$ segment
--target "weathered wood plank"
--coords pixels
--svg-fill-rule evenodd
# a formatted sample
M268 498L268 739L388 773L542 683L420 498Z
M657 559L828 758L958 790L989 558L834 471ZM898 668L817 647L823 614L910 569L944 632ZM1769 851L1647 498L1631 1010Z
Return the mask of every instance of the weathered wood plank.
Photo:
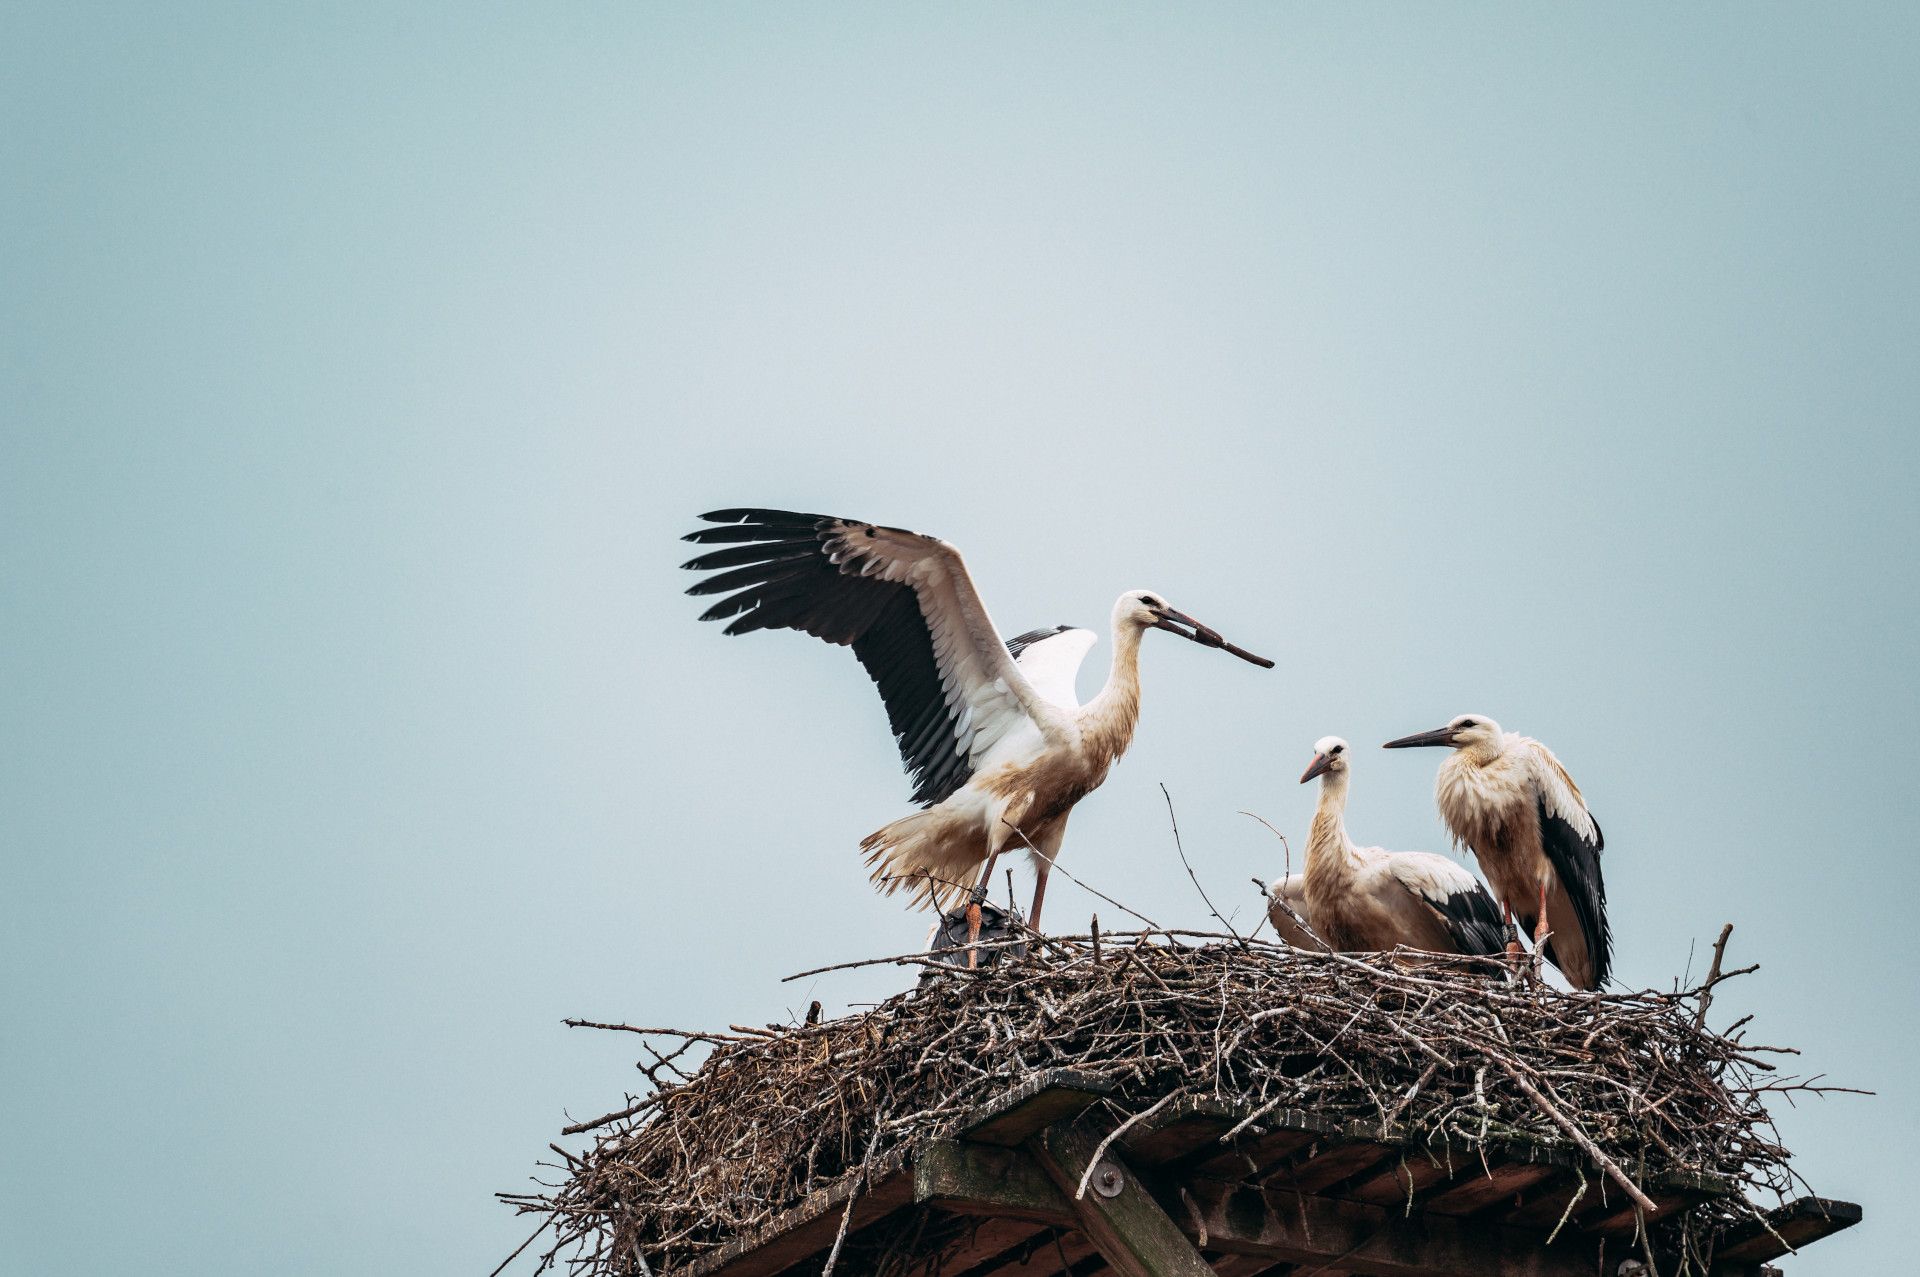
M1006 1264L1018 1259L1045 1234L1051 1232L1047 1226L1023 1219L1011 1217L976 1218L974 1229L953 1249L939 1255L927 1257L925 1264L915 1272L928 1273L936 1271L943 1277L976 1277L1001 1270Z
M958 1214L1027 1220L1039 1224L1068 1225L1076 1222L1076 1214L1042 1165L1024 1149L946 1140L928 1140L915 1146L912 1168L912 1200Z
M1397 1156L1400 1151L1393 1146L1369 1140L1345 1141L1335 1137L1322 1142L1305 1156L1274 1172L1269 1182L1307 1193L1324 1192Z
M1788 1246L1796 1249L1859 1223L1864 1215L1859 1204L1833 1199L1806 1197L1788 1203L1768 1213L1766 1220L1772 1231L1757 1221L1724 1239L1715 1254L1715 1265L1762 1263L1789 1253Z
M1540 1234L1489 1224L1435 1216L1404 1217L1396 1209L1233 1183L1197 1181L1185 1185L1213 1250L1259 1255L1311 1266L1326 1264L1374 1277L1590 1277L1595 1270L1597 1239L1565 1238L1550 1248L1542 1247Z
M1723 1178L1705 1173L1671 1173L1663 1175L1644 1185L1644 1190L1655 1204L1656 1210L1644 1218L1647 1223L1657 1222L1702 1202L1731 1193L1734 1187ZM1578 1226L1585 1232L1619 1236L1632 1236L1642 1226L1641 1213L1632 1203L1622 1200L1608 1185L1608 1196L1613 1199L1611 1205L1587 1212L1580 1218Z
M1465 1177L1425 1201L1425 1209L1441 1215L1464 1216L1495 1210L1578 1163L1574 1153L1562 1147L1538 1143L1520 1143L1490 1147L1482 1151L1468 1150L1462 1154L1470 1167Z
M1383 1168L1343 1190L1341 1195L1353 1200L1405 1209L1410 1202L1417 1202L1421 1194L1463 1172L1465 1167L1448 1161L1444 1152L1437 1155L1423 1150L1408 1149L1389 1161Z
M1189 1096L1177 1101L1131 1128L1123 1137L1131 1163L1143 1167L1157 1167L1189 1156L1213 1144L1246 1117L1247 1110L1242 1106L1208 1097Z
M762 1228L735 1240L679 1271L689 1277L704 1277L724 1271L727 1277L769 1277L830 1246L857 1186L853 1177L848 1177L815 1192ZM850 1233L876 1221L912 1200L912 1176L906 1171L907 1153L903 1148L878 1159L872 1171L870 1185L859 1189L848 1225Z
M1212 1270L1120 1152L1116 1144L1094 1159L1108 1123L1078 1121L1055 1124L1039 1134L1031 1147L1066 1199L1109 1267L1120 1277L1213 1277ZM1084 1196L1074 1196L1090 1165L1094 1169Z
M1261 1277L1275 1270L1291 1267L1283 1261L1276 1261L1263 1256L1241 1254L1235 1255L1208 1256L1208 1261L1216 1277Z
M1350 1134L1350 1124L1300 1109L1283 1109L1264 1115L1229 1144L1212 1143L1213 1152L1199 1151L1180 1168L1183 1173L1208 1178L1238 1178L1266 1173L1317 1141L1344 1142ZM1236 1111L1234 1126L1254 1111L1248 1106Z
M1113 1091L1113 1082L1103 1075L1072 1069L1047 1070L983 1104L961 1121L956 1130L960 1138L1009 1147L1017 1146L1044 1127L1075 1116Z

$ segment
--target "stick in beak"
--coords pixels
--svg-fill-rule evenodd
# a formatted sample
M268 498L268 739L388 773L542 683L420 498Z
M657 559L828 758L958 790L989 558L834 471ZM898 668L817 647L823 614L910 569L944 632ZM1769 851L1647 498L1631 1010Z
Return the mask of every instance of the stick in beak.
M1402 737L1384 743L1383 748L1391 749L1440 746L1452 746L1455 742L1455 732L1450 726Z
M1250 652L1224 640L1222 635L1185 614L1166 608L1154 621L1153 628L1166 630L1203 646L1222 650L1263 668L1274 668L1273 661Z
M1299 782L1303 784L1325 773L1328 769L1330 760L1327 754L1316 753L1311 763L1301 777Z

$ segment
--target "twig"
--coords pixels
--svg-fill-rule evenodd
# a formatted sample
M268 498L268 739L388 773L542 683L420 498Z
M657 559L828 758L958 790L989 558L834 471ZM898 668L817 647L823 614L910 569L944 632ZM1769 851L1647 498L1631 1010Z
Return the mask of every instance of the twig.
M1139 1122L1159 1111L1186 1093L1183 1087L1170 1092L1154 1104L1120 1123L1100 1141L1095 1148L1079 1181L1074 1196L1075 1201L1083 1199L1090 1180L1108 1148L1127 1130Z
M1729 922L1724 924L1713 947L1713 954L1707 977L1700 987L1698 1007L1694 1020L1695 1029L1704 1029L1707 1014L1713 999L1713 988L1722 978L1721 971L1724 952L1734 925Z
M873 1131L862 1159L858 1175L849 1190L847 1199L831 1249L823 1267L821 1277L830 1277L834 1271L849 1228L852 1215L861 1190L866 1186L874 1153L885 1125L884 1120L876 1120Z
M1019 827L1007 822L1010 828L1032 854L1045 861L1051 868L1059 871L1076 885L1144 923L1151 929L1160 930L1160 925L1144 915L1096 889L1058 865L1054 857L1040 850Z
M1227 920L1215 907L1200 883L1184 851L1170 794L1165 784L1159 783L1168 812L1176 850L1189 877L1210 913L1237 942L1242 939Z
M1598 1165L1609 1174L1634 1203L1649 1215L1657 1212L1657 1207L1613 1159L1600 1149L1580 1127L1562 1114L1543 1093L1504 1060L1495 1060L1504 1073L1565 1133Z

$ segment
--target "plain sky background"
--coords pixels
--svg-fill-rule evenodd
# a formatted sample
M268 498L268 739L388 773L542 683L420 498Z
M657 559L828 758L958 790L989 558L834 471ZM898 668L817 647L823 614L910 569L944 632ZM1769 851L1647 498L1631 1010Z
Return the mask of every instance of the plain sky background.
M489 1194L522 1186L565 1117L602 1113L638 1082L630 1041L561 1028L563 1015L712 1027L879 999L909 978L889 968L782 985L792 971L911 947L925 923L868 891L856 841L909 806L880 705L849 654L785 633L726 640L680 592L694 514L734 503L814 509L933 531L961 545L1004 632L1064 621L1102 628L1115 593L1147 586L1279 663L1271 673L1157 635L1146 644L1144 720L1134 752L1075 816L1063 864L1170 924L1206 921L1171 847L1156 781L1169 785L1197 872L1247 920L1281 856L1244 807L1299 837L1314 796L1294 782L1320 734L1368 745L1472 709L1552 744L1602 819L1622 981L1668 987L1731 919L1734 959L1765 964L1715 1003L1840 1081L1880 1091L1783 1112L1783 1132L1819 1191L1865 1202L1870 1222L1791 1263L1796 1277L1903 1271L1915 1137L1914 837L1920 118L1920 7L1905 5L1046 6L9 5L0 25L0 911L0 1267L23 1273L486 1273L525 1231ZM1349 821L1361 841L1438 849L1430 754L1361 753ZM1077 928L1097 903L1058 879L1048 922Z

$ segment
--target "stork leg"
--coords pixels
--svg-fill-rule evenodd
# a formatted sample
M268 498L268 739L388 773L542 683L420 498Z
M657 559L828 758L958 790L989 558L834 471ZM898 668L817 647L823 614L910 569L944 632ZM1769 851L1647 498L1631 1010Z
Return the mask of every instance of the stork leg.
M1547 883L1543 879L1539 884L1538 906L1539 910L1533 936L1533 973L1536 978L1540 978L1544 944L1550 933L1546 902L1547 894Z
M1036 885L1027 926L1037 932L1045 890L1051 867L1050 863L1044 860L1037 860L1035 867Z
M965 911L968 933L968 969L977 969L978 955L977 944L983 923L981 906L986 897L991 881L991 877L1004 843L997 842L992 848L974 888L970 893Z
M1503 900L1502 905L1506 930L1508 934L1508 941L1506 947L1506 955L1517 967L1523 955L1523 951L1519 941L1513 913L1510 905Z

